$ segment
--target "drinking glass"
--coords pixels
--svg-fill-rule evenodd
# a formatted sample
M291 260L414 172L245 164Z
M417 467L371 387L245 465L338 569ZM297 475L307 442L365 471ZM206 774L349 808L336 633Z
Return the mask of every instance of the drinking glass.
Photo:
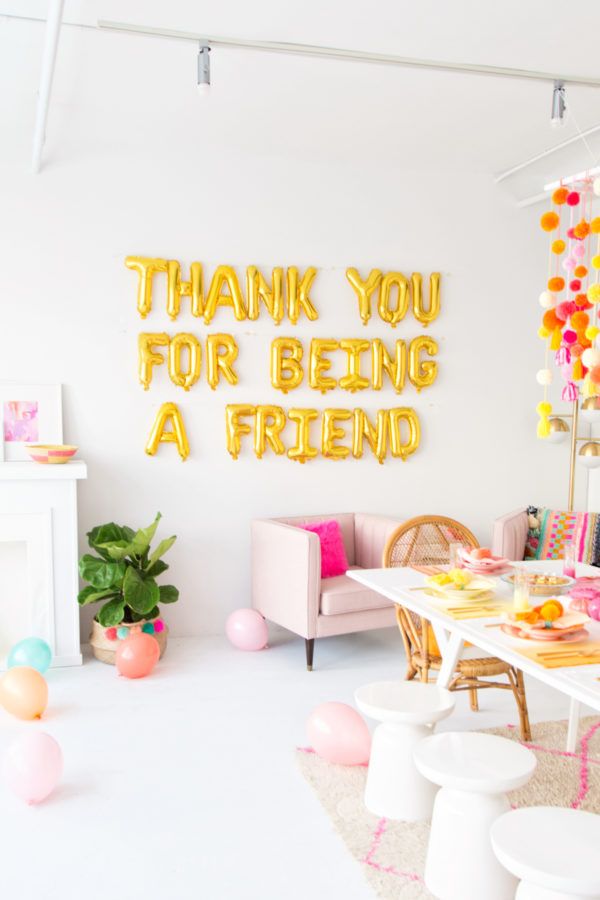
M572 577L574 578L576 574L577 550L577 546L575 542L571 542L564 545L563 572L565 576Z
M450 569L459 568L463 568L463 562L460 554L464 547L464 545L460 542L449 542L449 565Z
M514 588L513 605L515 612L527 612L530 608L529 600L530 590L529 578L526 570L517 568L515 571L513 581Z

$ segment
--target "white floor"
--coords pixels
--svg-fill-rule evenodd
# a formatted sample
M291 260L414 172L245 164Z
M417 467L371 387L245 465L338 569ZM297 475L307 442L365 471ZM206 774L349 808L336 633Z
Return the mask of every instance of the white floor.
M303 642L278 633L267 651L251 654L234 651L224 639L174 640L152 676L135 682L118 677L114 669L87 658L83 668L49 671L50 705L41 723L20 723L0 709L0 754L14 736L26 729L41 728L56 737L64 750L65 772L62 786L45 804L29 809L0 786L0 897L12 900L160 900L338 900L366 900L373 895L295 766L294 747L307 743L303 726L313 706L328 699L352 703L353 688L372 679L403 677L404 667L397 631L389 630L317 641L314 673L305 672ZM453 729L488 727L517 721L509 692L489 691L481 695L482 711L470 713L466 695L459 696L457 712L442 726ZM532 721L567 717L567 700L550 689L531 681L527 685Z

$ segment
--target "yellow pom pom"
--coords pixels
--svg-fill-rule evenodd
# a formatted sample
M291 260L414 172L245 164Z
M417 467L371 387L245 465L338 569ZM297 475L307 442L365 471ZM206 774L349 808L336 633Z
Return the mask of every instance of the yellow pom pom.
M600 283L595 283L588 288L587 295L588 300L592 303L596 303L600 302Z
M600 233L600 217L599 217L592 219L591 226L591 232L595 234L596 234Z
M552 252L558 255L562 253L565 249L566 245L564 241L560 239L553 241L551 246Z
M556 351L561 347L562 341L562 330L560 327L556 327L552 333L550 344L550 349Z
M600 255L594 255L596 256L592 257L591 263L594 269L600 269Z
M550 433L550 425L548 419L544 417L538 422L537 431L537 438L547 438Z
M600 328L591 325L586 328L585 332L585 336L588 340L593 341L600 333Z
M536 412L541 416L549 416L552 412L552 404L545 401L541 401L536 408Z
M538 330L538 336L543 339L547 339L549 337L550 333L544 326L541 326Z
M587 398L591 397L595 395L595 385L591 381L587 375L582 384L581 390L584 397Z

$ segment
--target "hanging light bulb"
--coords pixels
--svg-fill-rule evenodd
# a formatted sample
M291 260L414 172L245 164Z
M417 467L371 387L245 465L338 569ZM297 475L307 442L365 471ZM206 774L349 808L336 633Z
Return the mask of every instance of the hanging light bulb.
M208 94L210 89L210 47L206 44L201 44L198 54L197 85L200 93L204 95Z
M560 81L555 81L553 90L551 116L551 126L555 128L561 127L566 124L566 95L564 82Z

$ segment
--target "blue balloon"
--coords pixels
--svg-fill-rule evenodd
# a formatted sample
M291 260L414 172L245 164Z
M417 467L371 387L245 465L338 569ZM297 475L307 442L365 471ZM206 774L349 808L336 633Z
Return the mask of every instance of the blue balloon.
M50 665L52 658L52 652L50 647L44 640L35 637L31 637L22 640L13 646L8 657L8 668L19 666L27 666L35 669L42 674L46 672Z

